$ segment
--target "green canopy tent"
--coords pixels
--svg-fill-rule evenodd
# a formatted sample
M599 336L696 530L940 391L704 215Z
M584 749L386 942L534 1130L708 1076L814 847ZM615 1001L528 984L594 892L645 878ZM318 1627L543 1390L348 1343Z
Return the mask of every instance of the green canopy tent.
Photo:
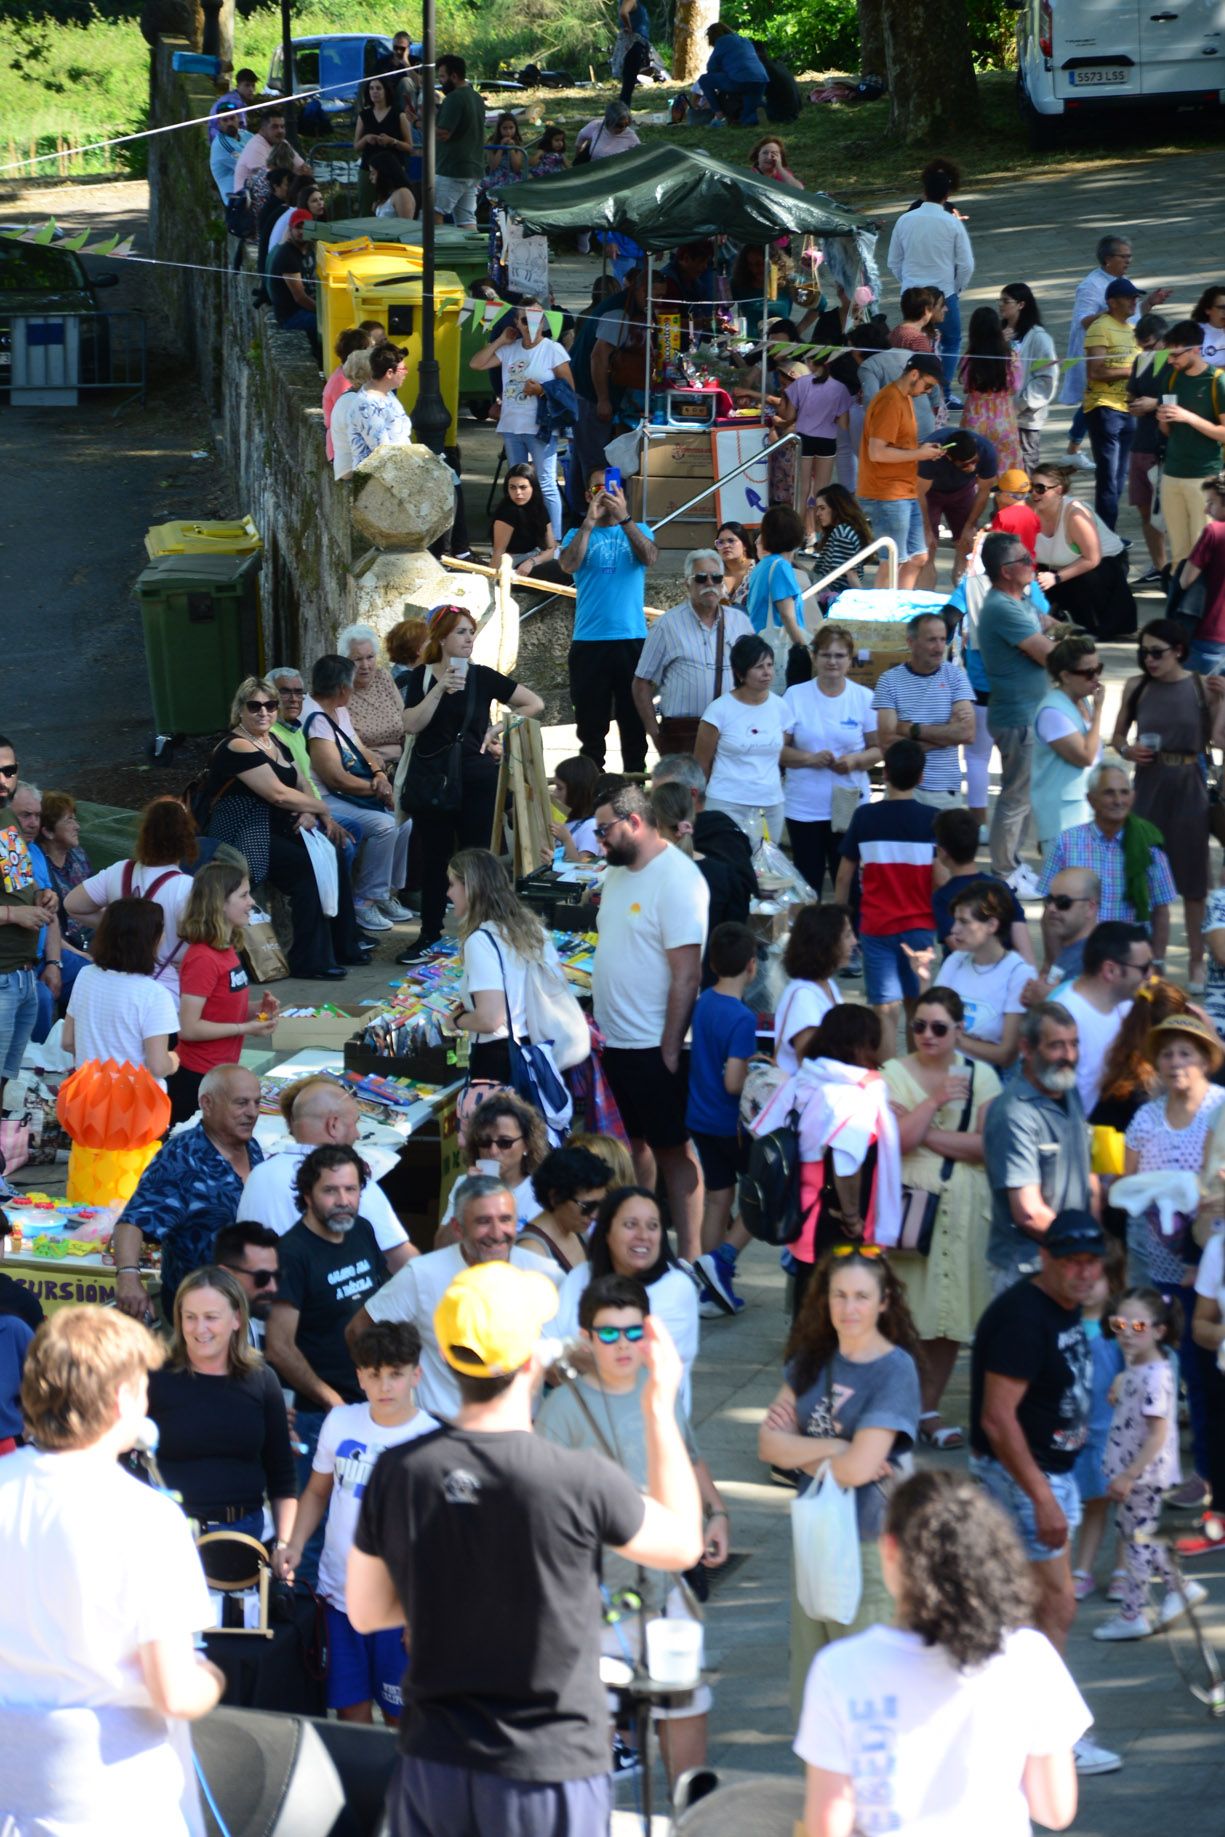
M751 246L764 246L790 234L856 238L860 249L873 241L877 225L823 194L800 191L719 159L699 148L655 144L576 168L567 174L490 191L493 202L508 211L530 233L621 232L647 251L647 323L652 325L652 255L684 244L720 235ZM762 308L761 394L764 408L767 371L765 336L770 269L767 261ZM649 382L643 424L645 436L650 426ZM644 490L650 441L643 437Z
M716 235L759 246L789 234L851 235L876 228L873 223L823 194L800 191L729 164L697 148L653 145L573 169L569 174L492 191L492 196L531 232L542 234L600 230L624 232L650 254Z

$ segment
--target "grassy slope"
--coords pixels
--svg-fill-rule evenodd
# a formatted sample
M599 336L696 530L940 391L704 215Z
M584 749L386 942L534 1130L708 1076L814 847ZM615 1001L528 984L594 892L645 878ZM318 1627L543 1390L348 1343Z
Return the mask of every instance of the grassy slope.
M42 151L134 130L143 123L147 90L147 51L135 22L38 29L24 34L0 19L0 165L35 149ZM806 184L865 207L912 185L918 156L897 146L889 135L887 102L860 106L811 107L783 130L791 165ZM1184 116L1118 133L1111 142L1084 139L1057 155L1032 155L1016 108L1012 74L1000 71L982 77L983 126L950 147L976 185L1061 163L1118 163L1219 140L1218 123ZM496 0L474 13L457 0L441 0L439 42L465 52L482 72L523 61L524 14L530 15L532 0ZM380 0L320 0L294 9L297 31L386 29L387 11ZM591 117L613 91L602 84L598 90L506 94L505 101L539 119L560 120L572 129ZM266 6L239 23L236 58L264 73L279 36L279 12ZM675 88L639 86L636 114L642 139L689 137L689 130L647 125L642 117L666 110ZM598 48L588 24L585 45L576 42L564 53L543 41L533 55L581 68ZM710 149L735 162L756 136L731 128L704 135ZM72 171L114 170L123 163L112 154L98 154L76 163ZM39 176L55 177L55 165L35 169ZM499 106L498 92L490 92L490 107Z

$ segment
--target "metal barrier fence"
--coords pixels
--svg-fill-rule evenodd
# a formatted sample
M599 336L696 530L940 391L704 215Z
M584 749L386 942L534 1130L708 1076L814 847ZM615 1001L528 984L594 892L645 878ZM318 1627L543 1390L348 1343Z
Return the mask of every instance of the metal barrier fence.
M144 312L125 309L106 312L14 313L8 322L8 362L0 371L0 387L7 381L11 406L48 407L75 406L93 394L118 392L114 413L131 401L144 402L147 388L147 324Z

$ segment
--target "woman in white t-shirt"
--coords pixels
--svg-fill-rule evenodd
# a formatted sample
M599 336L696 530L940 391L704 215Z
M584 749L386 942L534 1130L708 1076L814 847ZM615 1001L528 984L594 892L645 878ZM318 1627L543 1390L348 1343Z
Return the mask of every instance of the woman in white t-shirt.
M1015 1063L1019 1048L1020 1019L1024 1009L1020 993L1033 974L1033 966L1004 944L1012 923L1009 890L1002 883L985 881L972 883L953 905L950 938L954 947L939 969L939 985L957 991L966 1012L960 1051L1002 1069ZM935 948L914 951L902 944L923 988L933 985L936 964Z
M812 643L815 671L813 681L788 688L783 698L785 790L784 809L796 868L819 898L828 872L832 890L837 874L841 837L846 825L833 829L834 789L853 787L862 803L869 801L868 767L881 760L872 690L846 680L856 650L853 636L847 629L828 623L818 631Z
M457 918L463 946L462 1008L454 1017L456 1026L473 1036L468 1067L470 1079L510 1085L511 1073L508 1039L512 1031L517 1042L531 1041L526 1008L526 981L529 964L542 963L560 969L556 951L537 917L518 900L502 863L488 849L465 849L453 856L448 869L447 896Z
M115 901L104 913L95 936L92 961L76 976L63 1029L63 1045L78 1067L86 1062L107 1060L146 1067L162 1085L180 1063L169 1042L180 1026L176 1001L153 976L163 925L162 910L152 899L128 898Z
M1014 1530L984 1490L965 1474L929 1470L912 1475L893 1493L879 1547L884 1584L896 1603L896 1621L825 1646L809 1670L794 1750L808 1766L804 1829L808 1837L828 1837L872 1829L1031 1837L1031 1816L1049 1829L1066 1830L1077 1812L1077 1781L1074 1751L1093 1719L1063 1661L1045 1636L1034 1629L1027 1565Z
M192 876L179 867L179 862L195 863L200 853L196 829L186 807L177 797L163 796L150 801L143 813L133 858L117 862L86 879L65 896L65 912L86 926L96 926L108 905L121 898L140 896L157 903L163 913L163 929L153 974L178 1004L179 972L188 944L178 936L178 923L192 890Z
M469 361L474 370L489 370L502 365L502 409L498 424L508 464L532 463L553 531L560 532L564 527L562 507L556 479L557 434L540 435L539 407L548 381L555 378L574 388L574 381L565 347L546 335L548 327L544 312L536 299L526 299L512 309L508 322L489 344Z
M795 1074L824 1015L843 1000L835 977L847 967L856 943L849 912L838 904L802 906L793 922L783 958L783 967L789 979L775 1010L775 1063L789 1075Z
M773 650L758 634L744 634L733 643L729 658L734 688L714 701L702 713L693 754L708 777L706 808L726 813L751 837L754 818L764 815L771 840L779 842L784 824L783 788L780 761L784 739L783 701L771 692L775 669Z

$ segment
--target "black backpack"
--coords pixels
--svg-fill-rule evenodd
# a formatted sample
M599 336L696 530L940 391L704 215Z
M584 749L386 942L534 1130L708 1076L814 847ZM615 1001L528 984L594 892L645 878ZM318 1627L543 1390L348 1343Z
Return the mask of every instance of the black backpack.
M785 1246L797 1240L805 1223L801 1195L801 1162L798 1109L792 1107L781 1127L752 1140L747 1170L740 1177L738 1187L740 1217L746 1229L758 1240L776 1246Z
M255 219L249 203L247 194L244 190L232 194L226 203L224 212L226 229L230 235L246 240L252 239L256 233Z

